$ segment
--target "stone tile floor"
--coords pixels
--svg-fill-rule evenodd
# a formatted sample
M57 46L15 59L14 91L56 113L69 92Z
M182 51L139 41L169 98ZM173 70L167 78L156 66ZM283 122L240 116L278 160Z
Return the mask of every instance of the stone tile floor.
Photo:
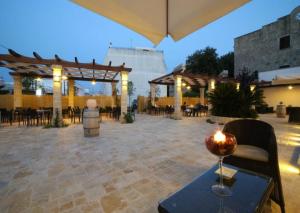
M216 163L216 158L205 149L204 138L215 129L217 125L212 125L205 122L205 118L185 118L180 121L173 120L159 116L137 115L136 122L132 124L122 124L112 121L104 121L100 126L100 136L93 138L84 138L82 125L71 125L67 128L55 129L44 129L40 127L0 127L0 212L25 212L98 212L109 213L113 212L134 213L152 213L157 212L158 201L164 198L184 185ZM260 118L270 123L274 126L278 138L280 162L287 212L296 212L300 206L298 201L300 190L299 166L300 140L300 126L287 124L287 120L275 118L274 115L265 115ZM273 212L279 212L279 208L275 204L271 204Z

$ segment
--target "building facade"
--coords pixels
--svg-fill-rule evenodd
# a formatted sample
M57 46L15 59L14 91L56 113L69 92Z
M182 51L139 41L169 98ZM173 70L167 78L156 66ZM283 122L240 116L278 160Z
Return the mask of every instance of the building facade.
M109 64L110 60L112 62L112 66L118 66L124 63L126 67L132 68L132 70L129 74L129 81L132 81L134 86L135 90L133 97L131 100L135 99L138 95L144 96L148 96L150 91L150 86L148 82L154 79L166 74L167 70L166 65L164 59L163 51L158 51L153 49L143 48L120 48L110 47L104 60L104 64ZM111 88L109 84L105 84L104 89L104 93L107 95L111 95ZM160 86L160 96L166 96L166 86ZM117 85L120 92L120 85Z
M253 72L256 71L260 72L300 66L300 6L298 6L288 15L280 18L274 22L264 26L258 30L236 38L234 41L235 71L236 76L243 68L246 68Z

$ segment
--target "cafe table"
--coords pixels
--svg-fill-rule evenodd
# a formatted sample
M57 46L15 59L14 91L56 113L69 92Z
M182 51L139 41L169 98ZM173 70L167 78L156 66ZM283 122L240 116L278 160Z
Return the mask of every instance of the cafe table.
M198 213L205 212L212 213L216 212L241 213L245 213L262 212L265 204L269 197L274 187L274 183L272 178L225 164L222 165L237 170L237 172L232 179L223 183L229 186L232 192L232 196L222 197L212 193L211 186L219 182L219 175L214 172L218 169L218 165L214 166L178 191L159 203L158 209L159 213Z

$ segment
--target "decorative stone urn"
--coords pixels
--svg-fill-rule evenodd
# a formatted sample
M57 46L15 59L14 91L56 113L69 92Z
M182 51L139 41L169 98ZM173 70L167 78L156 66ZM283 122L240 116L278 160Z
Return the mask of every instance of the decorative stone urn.
M100 129L99 120L99 110L96 108L97 104L97 103L95 99L88 99L87 102L87 109L84 109L83 116L83 120L84 136L87 137L92 137L99 136L99 127Z

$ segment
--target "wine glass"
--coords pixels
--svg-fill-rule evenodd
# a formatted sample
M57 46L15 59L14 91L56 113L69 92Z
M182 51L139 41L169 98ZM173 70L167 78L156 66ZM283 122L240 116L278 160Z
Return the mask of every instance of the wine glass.
M223 158L232 154L235 150L237 146L237 144L235 136L231 134L227 133L222 133L221 131L217 131L214 135L209 136L205 141L207 149L213 154L218 156L219 158L219 171L220 169L219 176L220 180L218 184L212 186L212 191L216 194L220 196L231 196L232 194L231 190L228 187L223 184L223 170L222 168Z

